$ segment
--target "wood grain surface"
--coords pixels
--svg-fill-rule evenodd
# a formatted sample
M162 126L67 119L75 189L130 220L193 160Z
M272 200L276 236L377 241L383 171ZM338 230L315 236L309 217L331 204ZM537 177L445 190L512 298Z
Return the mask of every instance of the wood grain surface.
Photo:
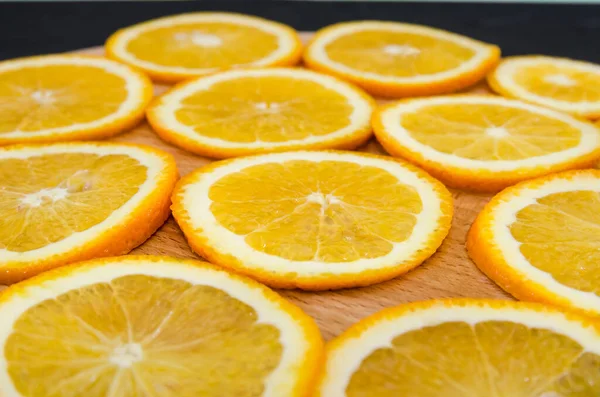
M477 214L491 196L458 191L453 191L455 213L452 227L448 236L436 254L411 272L390 281L368 287L315 293L295 290L278 291L285 297L299 306L316 320L326 340L331 339L359 320L384 308L414 301L450 297L463 297L512 299L481 272L469 259L464 246L467 231ZM142 245L132 251L132 254L166 255L183 258L199 258L189 247L182 233L171 216L168 221L149 239ZM110 140L120 142L130 142L149 145L165 150L175 156L179 170L182 176L212 160L194 155L162 141L145 122L132 130ZM387 154L374 139L359 150L376 153ZM79 51L83 53L103 54L101 47ZM484 85L469 90L480 93L489 93ZM157 85L155 91L157 95L165 91L169 87ZM311 34L303 33L303 39L308 39Z

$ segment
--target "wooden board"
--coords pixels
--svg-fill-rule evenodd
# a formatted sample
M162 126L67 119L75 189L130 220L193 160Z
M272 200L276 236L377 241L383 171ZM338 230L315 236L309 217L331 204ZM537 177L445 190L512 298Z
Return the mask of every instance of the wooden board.
M326 340L336 336L357 321L384 308L418 300L449 297L469 297L511 299L509 295L504 292L478 270L468 257L464 245L467 231L477 214L489 199L490 195L479 195L453 190L455 213L451 231L438 252L423 264L407 274L390 281L369 287L314 293L294 290L278 291L285 297L302 308L316 320ZM142 254L165 255L183 258L199 258L189 247L182 233L172 217L150 239L131 252L132 254ZM149 145L162 149L174 155L180 172L182 176L211 161L186 152L162 141L145 122L136 128L111 140L121 142L131 142ZM359 150L385 154L385 152L374 139ZM101 47L80 51L86 53L103 54ZM156 86L156 94L163 92L169 87ZM485 92L485 86L473 89L478 92ZM303 34L303 39L308 39L311 34Z

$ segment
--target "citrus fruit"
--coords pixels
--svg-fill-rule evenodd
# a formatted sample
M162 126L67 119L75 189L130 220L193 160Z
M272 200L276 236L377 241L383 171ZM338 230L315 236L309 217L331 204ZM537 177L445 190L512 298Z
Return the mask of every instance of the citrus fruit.
M469 254L478 267L501 287L519 299L539 301L576 308L600 315L600 170L582 170L560 173L521 183L505 190L493 198L478 216L469 233L467 243Z
M341 77L362 87L372 94L385 97L398 97L432 95L451 92L463 89L483 79L499 60L500 52L498 47L443 30L417 25L393 22L373 21L360 21L335 24L318 31L313 39L305 50L304 61L308 67Z
M493 96L459 95L406 100L382 108L373 116L373 129L378 140L390 154L403 157L420 166L451 187L482 191L496 191L523 180L563 170L591 167L600 156L600 130L592 124L563 113L518 101Z
M134 126L143 119L145 109L153 96L153 88L149 79L144 75L125 65L99 57L75 55L51 55L16 59L0 62L0 145L16 143L31 143L99 139L109 137Z
M505 58L488 77L488 83L493 90L502 95L515 98L587 118L600 118L600 65L570 59L545 56L514 56Z
M464 397L468 396L523 397L590 397L600 395L600 327L590 319L538 304L496 300L450 299L412 303L384 310L357 323L327 346L327 365L316 397Z
M248 67L293 66L301 59L302 45L296 31L288 26L261 18L242 14L215 12L198 12L165 17L141 23L119 30L110 37L106 43L106 50L109 57L142 69L155 80L165 82L174 82L233 68Z
M322 343L318 328L310 317L269 289L251 280L224 272L207 263L163 257L128 256L96 260L55 270L15 285L0 295L0 395L7 397L51 396L56 397L86 396L91 397L120 396L204 396L208 397L243 396L253 397L306 396L314 387L314 377L322 361Z
M194 251L213 263L236 270L274 287L319 290L368 285L395 277L417 266L435 252L449 231L452 214L452 197L443 185L416 167L387 157L349 152L289 152L256 156L213 163L186 176L178 184L173 194L173 214Z
M124 254L144 242L169 216L170 194L178 177L174 159L169 154L149 147L126 144L100 143L68 143L61 144L21 146L15 145L0 149L0 285L18 281L50 268L89 258Z
M165 140L192 152L211 157L220 158L276 151L307 148L317 149L328 148L354 148L366 142L371 135L370 117L375 104L373 99L351 85L328 76L300 69L273 68L258 70L230 71L200 78L179 86L156 100L148 110L148 120L155 131Z

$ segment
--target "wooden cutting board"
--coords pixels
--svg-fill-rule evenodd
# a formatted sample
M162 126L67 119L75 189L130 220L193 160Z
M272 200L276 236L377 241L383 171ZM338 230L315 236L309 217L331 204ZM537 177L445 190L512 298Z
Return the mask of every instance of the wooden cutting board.
M278 291L285 297L299 306L316 320L326 340L331 339L359 320L384 308L414 301L438 298L457 297L512 299L483 274L477 268L469 259L464 246L467 231L477 214L489 199L490 195L480 195L458 191L453 191L455 213L452 227L448 236L438 251L431 258L409 273L390 281L368 287L316 293L292 290ZM132 251L132 254L166 255L183 258L199 258L189 247L182 233L171 216L168 221L148 240L144 244ZM162 141L145 122L131 131L120 135L110 140L120 142L130 142L154 146L174 155L180 172L182 176L212 161L189 153ZM387 154L374 139L359 150L376 153ZM78 52L103 55L103 48L92 48ZM156 85L155 94L163 93L169 87ZM479 86L470 91L489 93L484 86ZM302 33L304 41L310 38L311 33Z

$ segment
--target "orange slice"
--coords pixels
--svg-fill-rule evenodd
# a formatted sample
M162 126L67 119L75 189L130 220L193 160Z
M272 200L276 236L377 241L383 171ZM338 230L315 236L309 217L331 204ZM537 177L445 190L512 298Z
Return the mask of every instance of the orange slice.
M156 149L137 145L104 143L71 143L39 146L10 146L0 150L0 284L16 282L53 267L89 258L124 254L141 244L157 230L169 216L170 194L177 179L177 171L173 157Z
M424 26L392 22L372 21L361 21L335 24L319 31L306 49L304 56L304 62L308 67L344 78L362 87L373 94L386 97L398 97L432 95L456 91L474 84L482 79L498 62L500 51L498 47L449 32Z
M150 80L144 75L125 65L99 57L67 55L52 55L17 59L0 62L0 145L15 143L50 142L73 140L86 140L106 138L133 127L143 119L145 108L152 98L153 90Z
M488 81L491 88L502 95L515 98L587 118L600 118L600 65L563 58L544 56L515 56L505 58L488 77Z
M216 12L199 12L161 18L134 25L118 31L111 36L106 43L106 50L109 57L137 67L145 71L155 80L163 82L175 82L232 68L249 67L292 66L300 61L302 45L296 31L288 26L261 18L240 14Z
M403 157L422 167L451 187L482 191L496 191L523 180L563 170L592 167L600 156L600 130L594 125L553 110L495 96L462 95L435 97L403 101L380 108L373 117L373 128L378 140L390 154Z
M538 304L495 300L449 299L412 303L384 310L357 323L328 345L326 367L316 397L436 397L493 396L530 397L581 396L590 397L600 395L600 326L592 319Z
M492 199L480 214L470 230L467 242L468 253L480 269L505 290L520 299L531 300L577 308L599 316L600 309L600 170L583 170L556 174L522 183L505 190Z
M0 395L7 397L53 396L58 397L162 396L167 397L194 396L217 397L227 396L292 397L306 396L314 389L314 378L322 363L322 342L318 328L310 317L269 289L251 280L224 272L207 263L163 257L127 256L93 261L52 271L11 287L0 296Z
M348 84L331 77L300 69L280 68L259 70L231 71L200 78L179 86L156 100L147 112L149 121L154 130L165 140L192 152L209 157L221 158L260 153L298 149L312 149L335 148L352 149L366 142L371 135L370 119L375 102L361 91Z
M416 167L387 157L347 152L289 152L257 156L213 163L190 174L181 180L173 194L173 214L194 251L212 262L249 275L268 285L283 288L318 290L367 285L393 278L417 266L434 253L449 231L452 215L452 195L437 181Z

